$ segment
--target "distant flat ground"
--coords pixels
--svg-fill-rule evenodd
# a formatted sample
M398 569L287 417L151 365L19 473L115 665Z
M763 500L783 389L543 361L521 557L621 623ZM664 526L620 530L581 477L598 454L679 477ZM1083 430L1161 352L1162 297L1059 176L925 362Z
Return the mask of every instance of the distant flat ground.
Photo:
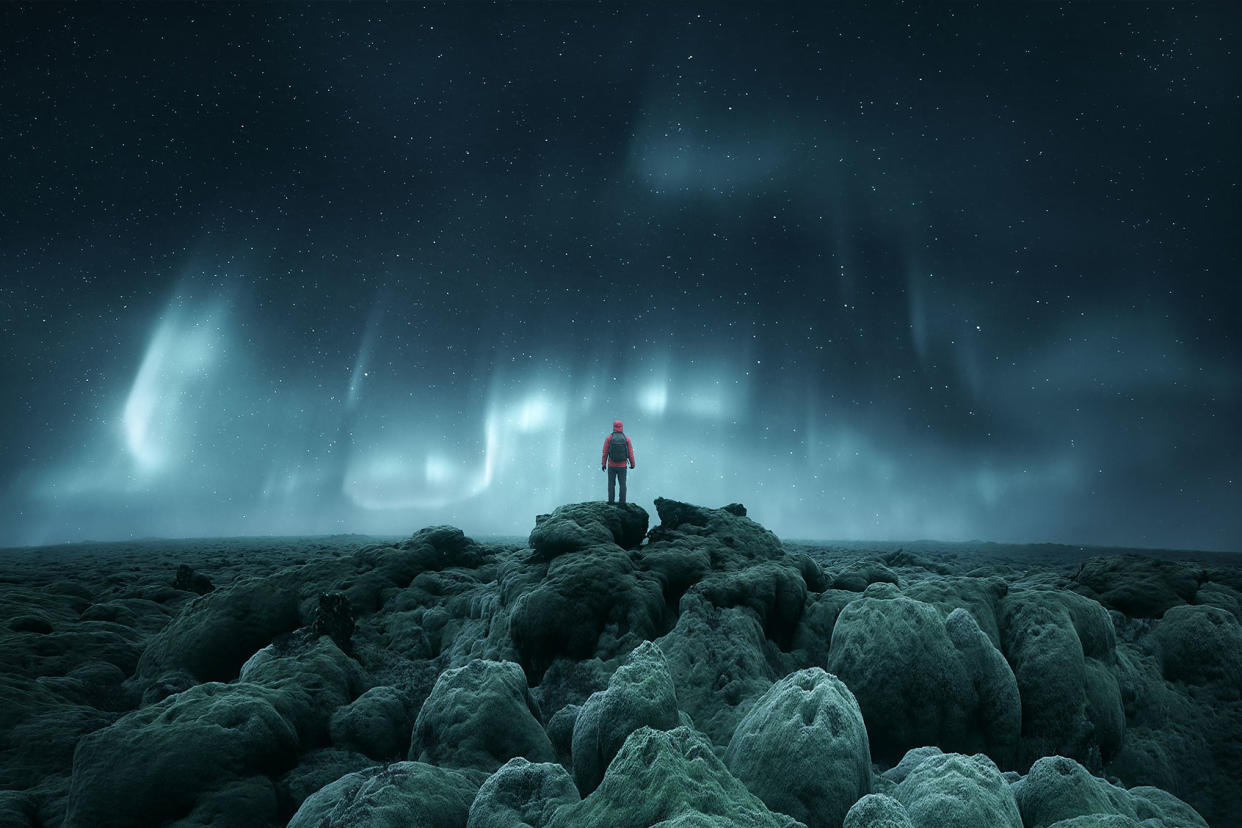
M787 548L846 558L906 551L924 556L989 558L1038 562L1063 561L1069 562L1099 556L1136 555L1160 559L1242 565L1242 551L1201 550L1038 543L1014 544L985 541L795 539L781 539ZM29 555L62 558L106 556L111 557L164 551L195 555L238 555L258 553L301 559L309 550L334 551L403 540L410 535L376 535L342 534L335 535L218 537L214 538L145 538L111 541L86 541L38 546L0 547L0 555L11 560ZM527 545L525 535L472 535L468 536L483 544L520 547Z
M228 584L241 575L262 576L291 565L300 565L321 556L343 556L368 545L393 543L409 536L348 534L313 536L274 536L167 539L157 538L103 542L85 542L0 549L0 584L71 576L125 582L136 573L175 572L179 564L187 564L209 576L217 585ZM951 542L926 540L906 541L878 541L798 539L781 541L788 552L803 552L825 566L857 559L886 557L905 552L924 560L940 562L950 571L964 573L981 564L997 564L1020 568L1026 565L1071 570L1090 558L1125 555L1225 567L1242 567L1242 552L1112 547L1042 543L1009 544L980 541ZM491 546L520 548L526 545L526 536L474 536L475 541ZM109 568L91 572L103 563Z
M923 558L935 558L959 561L999 562L1018 564L1023 562L1045 566L1075 565L1091 558L1130 555L1171 561L1198 562L1214 566L1242 566L1242 553L1204 550L1159 549L1057 544L1047 543L1010 544L981 541L948 542L927 540L904 541L781 540L789 551L799 550L825 560L839 559L844 560L905 551Z

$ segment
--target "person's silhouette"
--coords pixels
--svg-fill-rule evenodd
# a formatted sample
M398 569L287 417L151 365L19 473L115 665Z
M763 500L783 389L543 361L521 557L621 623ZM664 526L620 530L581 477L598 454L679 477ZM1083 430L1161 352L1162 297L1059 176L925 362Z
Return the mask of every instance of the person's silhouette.
M620 484L619 503L625 505L627 488L626 484L627 470L635 468L634 453L631 441L623 432L622 420L614 420L613 430L605 439L601 462L601 470L606 470L608 474L608 504L614 503L614 493L618 479Z

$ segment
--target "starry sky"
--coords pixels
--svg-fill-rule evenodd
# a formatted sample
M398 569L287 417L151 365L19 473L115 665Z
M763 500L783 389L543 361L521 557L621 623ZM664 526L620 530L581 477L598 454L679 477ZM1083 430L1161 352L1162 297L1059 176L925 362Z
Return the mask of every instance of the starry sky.
M599 454L613 419L622 419L636 451L629 498L651 510L656 495L716 506L736 501L785 539L970 539L1242 550L1242 347L1239 342L1239 20L1230 3L597 5L562 4L0 4L0 546L167 536L408 532L448 522L472 535L523 534L557 504L605 497Z

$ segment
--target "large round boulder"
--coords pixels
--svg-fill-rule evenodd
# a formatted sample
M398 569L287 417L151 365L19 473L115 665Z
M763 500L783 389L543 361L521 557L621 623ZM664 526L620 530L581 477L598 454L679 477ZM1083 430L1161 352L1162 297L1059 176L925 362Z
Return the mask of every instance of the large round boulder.
M1023 828L1022 819L1010 787L993 762L985 755L966 756L954 753L929 756L921 761L895 789L894 796L906 809L916 828Z
M1158 623L1155 632L1163 674L1168 679L1194 685L1215 685L1221 693L1236 698L1242 691L1242 625L1231 613L1216 607L1187 605L1170 608Z
M450 770L418 762L398 762L349 774L324 787L306 799L288 824L288 828L320 828L324 826L349 826L353 828L402 828L413 825L423 828L460 828L467 822L470 806L483 780L482 774Z
M772 810L785 813L813 828L837 828L854 802L871 790L871 767L867 733L860 708L852 693L838 678L819 668L808 668L780 679L759 698L739 723L724 755L725 766Z
M1025 765L1045 755L1065 755L1082 762L1108 762L1121 747L1125 724L1120 688L1111 668L1116 659L1114 626L1108 613L1098 602L1072 592L1042 588L1013 590L999 602L1002 649L1014 672L1021 698L1022 713L1021 764Z
M438 571L453 568L473 569L482 565L488 558L490 553L456 526L438 525L423 528L397 547L404 552L403 556L415 572Z
M476 769L490 774L513 757L520 756L535 762L555 762L555 753L541 722L542 716L519 665L512 662L499 662L480 659L459 668L444 670L419 712L414 725L409 754L411 760L449 767Z
M256 774L275 775L295 762L299 745L297 730L272 704L275 691L250 683L231 685L207 682L153 705L130 713L109 726L84 736L74 754L65 827L157 825L189 814L203 793Z
M1049 756L1036 761L1025 776L1011 786L1026 828L1043 828L1059 821L1085 815L1118 815L1135 818L1136 812L1126 791L1090 774L1082 765L1067 757Z
M965 609L954 610L947 620L931 605L905 597L890 583L878 583L868 586L862 597L844 606L833 628L827 663L828 670L842 679L857 698L867 724L872 753L884 761L894 762L913 746L936 744L951 750L985 751L1006 763L1016 746L1020 726L1018 689L1007 664Z
M353 751L330 747L316 749L300 754L298 764L279 777L276 782L278 796L286 813L296 811L306 799L322 788L346 775L376 766L377 762L362 754Z
M531 763L520 757L515 757L488 778L479 789L470 809L466 828L543 828L551 819L557 808L580 801L579 793L565 768L555 763Z
M868 794L856 801L847 813L842 824L844 828L915 828L904 806L897 800L885 794Z
M867 586L873 583L885 582L900 585L899 577L880 561L865 559L860 559L848 563L835 572L828 584L829 588L854 592L863 592Z

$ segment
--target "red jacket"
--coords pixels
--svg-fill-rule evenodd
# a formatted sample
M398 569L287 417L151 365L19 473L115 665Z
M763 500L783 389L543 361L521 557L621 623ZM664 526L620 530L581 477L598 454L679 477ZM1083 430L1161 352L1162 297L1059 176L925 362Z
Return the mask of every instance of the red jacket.
M626 465L626 461L612 461L609 457L609 449L612 435L610 433L604 441L601 465L605 464L617 468L624 468ZM627 435L626 440L629 467L633 468L635 464L632 444ZM614 422L613 433L622 432L622 421L618 420Z

